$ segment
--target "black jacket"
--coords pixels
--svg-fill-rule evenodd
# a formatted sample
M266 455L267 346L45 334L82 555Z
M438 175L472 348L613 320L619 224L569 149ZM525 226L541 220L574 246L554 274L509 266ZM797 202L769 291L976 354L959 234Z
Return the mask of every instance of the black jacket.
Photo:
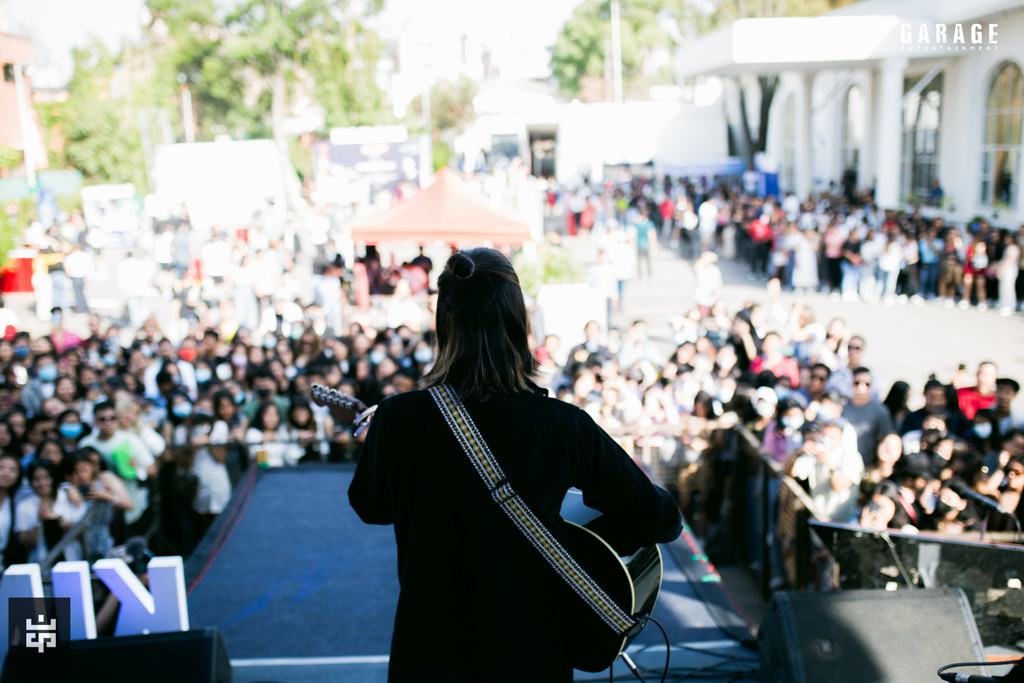
M389 681L565 680L568 668L560 652L561 619L556 603L562 598L565 585L487 494L486 487L459 446L428 392L414 391L390 397L380 404L371 425L349 493L351 505L366 523L395 525L400 593L393 633ZM681 518L675 502L665 491L653 485L627 455L586 413L564 402L527 392L465 405L516 492L571 553L573 549L557 526L561 504L570 486L583 490L585 504L604 513L602 533L619 531L637 545L672 541L681 533Z

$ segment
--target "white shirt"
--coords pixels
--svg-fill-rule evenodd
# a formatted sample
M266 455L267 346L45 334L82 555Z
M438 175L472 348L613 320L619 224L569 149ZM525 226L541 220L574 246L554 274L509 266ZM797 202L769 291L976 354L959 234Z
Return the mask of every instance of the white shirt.
M34 495L30 495L13 504L15 508L15 517L14 532L18 533L31 530L38 526L38 502L34 506L32 502ZM11 525L10 513L12 504L9 497L5 497L4 501L0 504L0 563L3 559L3 551L7 547Z
M73 524L78 522L86 514L87 506L83 503L77 506L71 503L67 493L71 485L63 482L58 489L52 508L56 515ZM29 562L42 562L50 552L46 542L45 535L41 530L36 547L30 551ZM66 546L63 554L65 560L72 561L84 559L80 542L74 542ZM33 517L38 521L38 515L40 500L34 493L22 503L27 509L31 505L33 512ZM21 513L21 507L19 507L19 517Z
M695 271L694 298L695 302L699 305L710 307L718 300L723 282L722 274L720 269L715 263L710 263Z
M226 242L220 241L210 242L203 246L200 252L200 257L202 264L203 274L213 277L223 277L228 275L231 265L231 248Z
M156 357L145 370L143 379L144 383L144 393L146 397L155 399L159 397L159 390L156 383L156 377L163 365L163 358ZM196 400L198 390L194 367L189 363L178 359L175 363L178 370L181 384L186 388L191 399Z
M82 251L73 251L65 257L64 262L65 271L68 277L75 278L84 278L90 275L92 268L92 263L90 257Z
M708 200L701 204L698 211L699 223L699 229L703 232L712 232L717 228L718 207L714 200Z

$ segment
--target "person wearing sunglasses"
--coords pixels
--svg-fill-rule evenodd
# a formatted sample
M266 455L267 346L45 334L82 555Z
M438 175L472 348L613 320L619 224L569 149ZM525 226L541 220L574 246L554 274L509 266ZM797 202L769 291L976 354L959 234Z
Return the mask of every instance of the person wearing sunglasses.
M895 432L891 414L885 405L872 396L872 374L866 367L858 367L853 372L853 396L843 409L842 417L852 425L857 435L857 448L866 463L870 461L881 438L888 434Z
M848 399L854 395L853 371L864 365L863 353L867 344L862 336L851 336L846 345L846 363L833 371L828 379L827 390L839 392L842 396ZM873 398L878 398L876 389L872 388L871 394Z

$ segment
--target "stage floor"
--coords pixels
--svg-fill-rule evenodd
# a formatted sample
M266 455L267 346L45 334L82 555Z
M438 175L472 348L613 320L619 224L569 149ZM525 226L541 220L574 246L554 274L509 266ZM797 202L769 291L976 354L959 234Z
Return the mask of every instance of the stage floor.
M397 604L398 586L393 528L363 524L348 504L347 490L355 468L341 465L266 470L250 473L239 487L234 499L185 566L191 628L216 627L221 631L237 682L273 681L304 683L323 681L385 682L393 616ZM757 652L738 646L737 641L749 639L749 625L732 605L717 574L686 531L681 539L662 547L666 568L662 592L654 616L665 627L671 644L671 666L680 672L708 668L701 678L720 670L725 681L757 667ZM632 646L638 664L654 669L659 680L665 657L664 639L656 627L650 625ZM576 680L608 680L608 675L578 673ZM621 663L616 668L616 677L631 676Z

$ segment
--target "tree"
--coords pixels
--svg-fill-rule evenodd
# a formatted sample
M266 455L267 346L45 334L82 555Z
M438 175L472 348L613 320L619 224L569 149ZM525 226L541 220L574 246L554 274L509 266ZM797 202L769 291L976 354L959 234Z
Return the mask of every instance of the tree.
M346 0L244 0L238 3L225 3L214 0L146 0L153 19L148 35L159 53L155 104L178 101L178 74L185 75L191 91L199 139L210 139L219 132L229 132L238 138L284 137L284 123L298 94L310 95L324 110L326 127L384 123L390 120L384 95L373 78L381 47L379 37L362 25L362 19L380 11L380 1L365 3L360 10ZM234 8L224 14L219 8L226 5Z
M611 31L610 21L611 13L609 0L586 0L576 8L558 36L551 61L552 74L557 78L561 89L570 96L579 95L581 88L581 80L587 76L604 77L606 55L610 57ZM652 49L671 45L672 41L659 22L659 15L665 12L665 0L620 0L620 36L622 69L624 88L641 77L643 64Z
M476 118L473 102L478 92L477 83L464 75L454 82L446 79L440 80L432 86L430 92L431 132L446 133L446 137L452 137L465 129ZM417 119L421 120L423 114L422 98L416 98L413 102L411 108Z
M165 106L171 102L180 113L182 85L187 86L191 94L196 125L196 140L212 140L217 131L230 131L239 137L265 137L268 131L263 121L258 95L254 99L247 83L245 66L227 55L225 45L230 38L215 0L147 0L147 7L152 18L147 35L148 47L155 55L151 88L153 106Z
M290 4L282 0L248 0L228 15L226 24L235 36L226 49L229 55L252 69L263 81L270 94L271 128L276 139L284 138L283 124L288 112L288 83L300 80L304 72L312 82L313 93L332 124L374 123L384 113L383 98L372 78L377 56L377 43L342 0L305 0ZM379 5L371 5L370 12L379 9Z
M67 164L81 171L88 183L134 183L139 193L146 193L147 186L141 142L129 100L113 87L115 71L120 61L95 37L85 48L73 48L74 71L69 84L69 99L40 107L42 119L50 133L51 142L55 139L62 144L62 154Z
M856 0L710 0L681 0L667 5L665 9L680 24L679 34L691 38L720 28L740 18L764 18L790 16L814 16L850 4ZM779 84L778 74L758 74L757 82L760 93L759 117L757 123L757 137L753 135L748 109L746 89L738 76L734 79L739 95L739 105L741 129L744 137L746 162L748 169L753 169L755 154L766 151L768 123L771 105Z

